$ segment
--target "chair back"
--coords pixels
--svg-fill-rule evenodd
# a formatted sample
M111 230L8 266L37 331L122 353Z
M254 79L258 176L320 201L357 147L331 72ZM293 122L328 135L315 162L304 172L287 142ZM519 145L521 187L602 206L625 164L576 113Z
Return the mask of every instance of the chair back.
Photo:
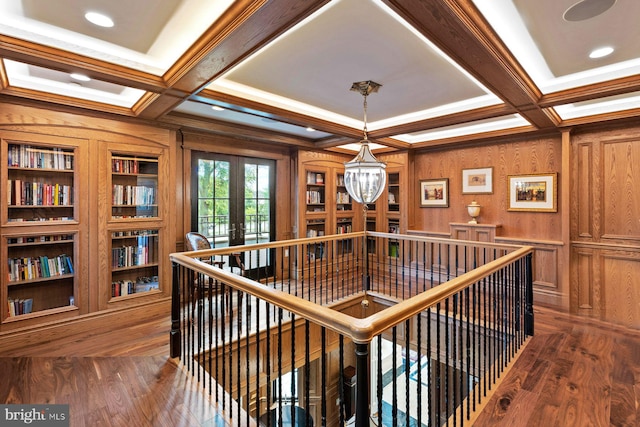
M207 249L212 249L209 240L203 235L199 233L195 232L187 232L186 235L186 247L188 251L191 251Z

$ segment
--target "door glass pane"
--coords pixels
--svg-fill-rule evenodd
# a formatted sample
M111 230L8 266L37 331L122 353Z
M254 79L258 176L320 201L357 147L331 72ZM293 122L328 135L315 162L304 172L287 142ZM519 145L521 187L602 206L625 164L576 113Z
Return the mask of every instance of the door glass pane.
M267 209L265 216L264 207L265 198L268 206L269 198L269 166L247 163L245 163L245 242L246 244L266 242L270 240L269 213ZM251 253L249 269L252 269L269 265L269 250L258 250Z
M229 222L230 218L229 213L229 196L230 192L229 188L230 184L229 177L229 162L216 160L198 159L198 231L210 239L213 247L224 247L229 245Z

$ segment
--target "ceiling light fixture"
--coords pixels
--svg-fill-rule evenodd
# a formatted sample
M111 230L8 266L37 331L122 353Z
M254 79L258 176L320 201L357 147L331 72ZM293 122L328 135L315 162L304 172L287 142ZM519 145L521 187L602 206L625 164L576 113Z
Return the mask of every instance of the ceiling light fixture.
M615 50L611 47L606 47L598 48L592 51L589 55L590 59L595 59L604 57L610 55Z
M372 81L354 82L350 90L359 92L364 98L363 111L364 109L364 139L360 141L360 150L354 159L345 164L344 182L347 191L354 200L359 203L363 203L366 211L366 204L375 202L382 193L386 183L386 164L377 160L370 150L367 132L367 97L370 93L377 92L381 85Z
M218 111L222 111L226 110L222 107L215 105L211 107L213 110Z
M73 79L78 81L87 82L91 80L91 78L85 75L77 73L71 73L70 76Z
M85 19L94 24L101 27L110 28L114 26L114 21L109 17L101 13L95 12L87 12L85 15Z
M306 131L311 132L315 132L315 129L311 127L308 127L307 126Z

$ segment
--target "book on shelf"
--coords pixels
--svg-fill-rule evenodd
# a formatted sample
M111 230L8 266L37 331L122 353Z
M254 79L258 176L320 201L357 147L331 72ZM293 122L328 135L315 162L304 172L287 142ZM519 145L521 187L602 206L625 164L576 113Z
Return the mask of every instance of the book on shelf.
M156 198L156 189L153 187L137 185L127 185L113 184L112 201L112 205L139 205L143 206L154 205Z
M311 172L307 172L307 184L312 185L324 185L324 175L323 173Z
M13 180L9 178L7 190L7 199L9 206L72 206L72 201L73 186L58 183L54 184L39 182L28 182L17 179Z
M19 299L14 299L8 298L8 316L13 317L18 315L27 314L31 313L33 308L33 298Z
M41 147L17 144L9 144L8 151L8 166L16 168L42 169L63 170L73 170L73 159L74 153L70 150L66 151L58 147Z
M324 203L323 200L323 196L322 192L313 190L308 190L306 193L306 198L307 204L320 204Z
M53 257L40 256L17 258L8 258L8 270L9 282L23 281L73 274L73 263L70 257L65 254Z
M120 247L116 247L112 248L112 268L121 268L126 267L141 266L155 262L156 240L155 236L145 235L139 235L134 237L136 242L135 244L124 245Z

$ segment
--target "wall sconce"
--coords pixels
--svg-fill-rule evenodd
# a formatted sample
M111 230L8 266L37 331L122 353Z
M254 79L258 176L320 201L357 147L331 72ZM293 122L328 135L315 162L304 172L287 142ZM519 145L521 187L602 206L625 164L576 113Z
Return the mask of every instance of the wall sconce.
M470 203L472 204L467 205L467 209L468 213L471 217L471 220L467 222L471 224L476 224L478 223L476 218L479 216L481 208L481 204L480 206L475 200Z

